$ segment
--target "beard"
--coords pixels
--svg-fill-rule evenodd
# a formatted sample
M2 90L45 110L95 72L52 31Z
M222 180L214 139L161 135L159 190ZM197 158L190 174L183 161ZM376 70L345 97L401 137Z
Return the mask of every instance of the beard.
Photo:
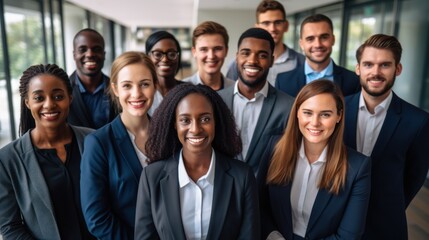
M312 57L311 53L305 54L306 58L307 59L312 62L316 64L320 64L325 63L329 58L330 60L330 58L332 51L328 52L327 52L326 56L323 59L319 60Z
M247 86L253 88L254 88L266 83L264 82L266 82L269 71L269 69L267 69L260 77L253 81L249 81L243 78L243 77L240 71L238 71L238 75L240 80Z
M390 91L394 85L395 79L396 81L396 77L395 75L393 76L391 81L386 81L386 78L383 77L379 75L376 75L376 76L366 79L367 80L360 79L362 87L368 95L375 97L378 97L383 95ZM370 80L381 80L386 82L387 83L384 88L377 90L371 90L366 82Z

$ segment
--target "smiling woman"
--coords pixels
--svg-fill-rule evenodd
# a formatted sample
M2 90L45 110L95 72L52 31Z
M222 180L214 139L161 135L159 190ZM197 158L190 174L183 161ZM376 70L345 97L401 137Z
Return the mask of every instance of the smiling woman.
M72 89L67 74L60 68L53 64L31 66L26 70L20 80L19 90L21 97L20 138L0 150L0 225L1 233L5 239L31 238L40 239L95 239L86 228L81 211L79 195L80 191L79 184L81 156L83 149L83 139L92 130L85 128L71 126L66 123L72 98Z
M137 201L135 235L135 239L169 239L172 235L176 239L259 239L259 210L255 178L251 169L243 162L233 159L241 150L241 144L232 115L223 101L217 93L208 86L185 83L176 87L168 94L155 113L153 117L149 132L149 137L146 147L151 164L143 170L140 180Z

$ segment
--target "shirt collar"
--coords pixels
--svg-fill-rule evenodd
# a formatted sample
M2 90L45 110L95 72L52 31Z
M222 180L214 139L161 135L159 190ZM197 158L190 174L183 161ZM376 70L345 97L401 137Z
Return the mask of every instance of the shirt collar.
M290 58L290 54L289 54L290 52L288 48L285 44L283 44L285 51L275 60L274 64L284 63L285 62Z
M299 159L302 160L300 161L305 160L307 164L309 164L308 160L305 154L304 141L304 139L302 139L301 144L299 151ZM326 145L319 157L318 160L312 163L313 164L321 162L321 163L325 163L327 158L327 151L328 145Z
M259 97L262 96L265 98L268 96L269 85L268 81L266 81L263 87L260 91L256 92L255 95L254 99ZM237 95L241 97L241 98L245 98L239 91L238 86L238 82L242 80L237 80L234 87L234 95Z
M192 180L187 173L186 169L184 165L183 158L182 149L180 152L179 158L178 169L179 187L182 188L191 182ZM214 185L215 169L215 161L216 159L215 152L212 148L212 152L210 165L208 170L206 174L199 179L204 179L204 178L212 185Z
M391 90L389 94L379 105L378 105L374 108L374 112L377 113L381 111L382 110L386 110L390 104L393 97L393 94ZM359 103L359 108L360 110L364 110L368 111L367 107L365 103L365 101L363 97L362 93L360 94Z
M85 87L82 83L78 75L76 73L75 77L76 76L77 81L76 81L78 85L80 93L86 93L87 91ZM106 85L105 77L103 74L102 78L103 76L103 81L101 83L96 89L93 93L94 94L102 90L104 90Z
M330 62L326 68L319 72L314 71L309 65L307 61L306 59L304 66L305 74L307 76L311 74L316 73L319 75L326 77L333 76L333 62L331 58L330 61Z

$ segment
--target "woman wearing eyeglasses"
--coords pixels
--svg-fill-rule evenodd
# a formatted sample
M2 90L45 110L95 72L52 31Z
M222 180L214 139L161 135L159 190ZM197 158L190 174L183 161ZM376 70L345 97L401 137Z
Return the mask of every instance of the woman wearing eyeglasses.
M150 35L147 40L145 48L146 50L146 54L149 55L156 68L158 79L157 91L155 94L154 101L152 107L149 111L149 114L152 115L155 110L159 105L165 95L174 87L182 82L177 80L175 76L181 68L181 48L178 41L173 35L166 31L157 31Z

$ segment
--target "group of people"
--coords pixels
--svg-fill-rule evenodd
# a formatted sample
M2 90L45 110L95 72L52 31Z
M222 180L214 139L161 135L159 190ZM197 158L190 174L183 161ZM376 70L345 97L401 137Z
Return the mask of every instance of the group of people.
M429 165L424 149L429 146L429 114L399 98L392 90L396 78L402 71L401 56L403 47L395 37L382 34L374 34L357 49L355 73L335 64L330 56L335 39L331 19L321 14L309 16L301 23L300 44L304 56L287 47L282 40L288 28L284 7L275 0L263 0L256 9L256 26L244 31L239 39L236 57L225 77L220 71L228 50L228 35L224 26L212 21L203 22L193 31L192 52L199 70L189 78L178 80L176 76L181 67L181 49L176 37L165 31L154 32L146 41L145 52L127 51L114 60L109 77L102 73L105 55L103 38L96 30L84 29L78 32L73 41L76 70L70 77L56 64L33 65L23 72L19 88L21 99L20 138L0 149L0 232L5 239L407 239L406 209L425 181Z

